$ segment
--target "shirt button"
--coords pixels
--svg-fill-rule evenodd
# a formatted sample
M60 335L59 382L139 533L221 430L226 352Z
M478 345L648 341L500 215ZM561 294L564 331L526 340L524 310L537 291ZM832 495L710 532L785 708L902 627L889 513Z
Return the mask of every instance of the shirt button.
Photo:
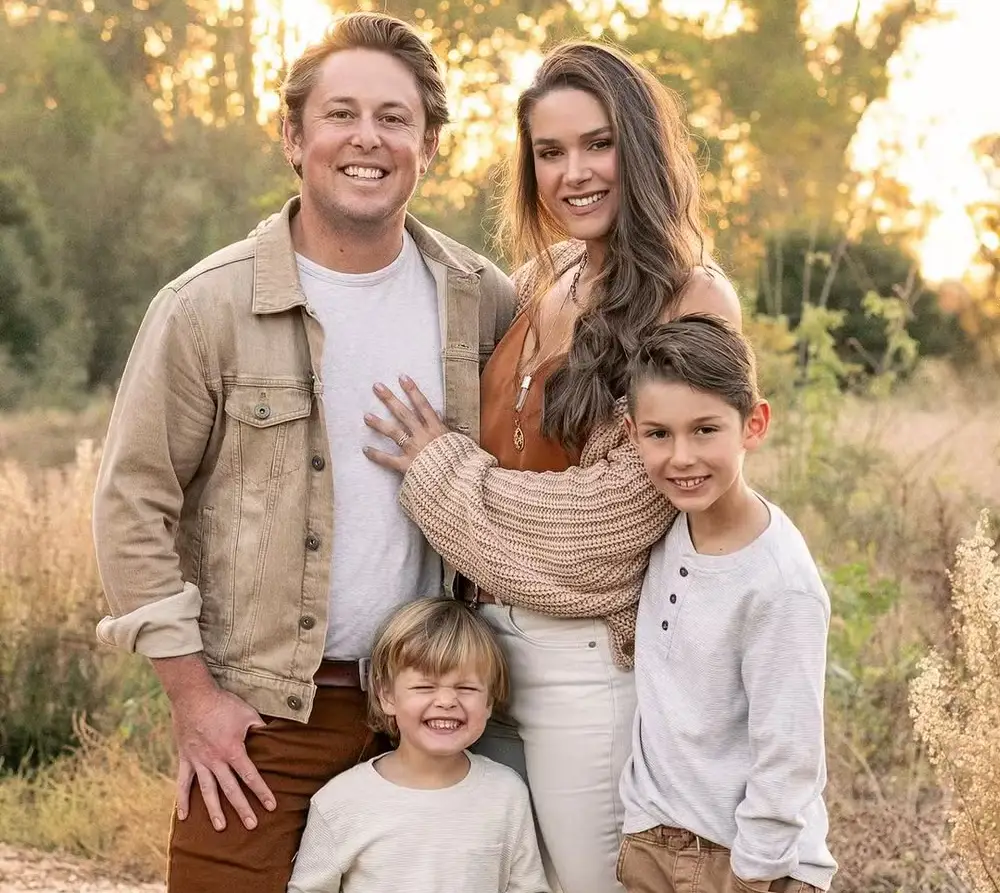
M687 577L688 575L688 571L685 567L681 567L679 571L680 575L683 577Z
M677 600L677 598L676 594L672 594L669 596L669 600L671 604L675 604Z
M301 710L303 705L302 700L298 697L293 695L288 697L286 702L289 708L296 711Z
M320 546L320 542L319 538L315 535L310 534L306 539L305 544L307 548L311 551L317 551Z
M665 620L661 623L661 627L664 631L668 630L669 626L669 622Z
M322 471L325 467L326 463L324 458L320 455L313 455L311 462L312 468L317 471Z
M261 420L267 419L271 413L270 407L267 404L262 403L255 405L253 412L255 417Z
M300 618L300 625L303 629L310 630L314 628L316 622L314 617L309 615L305 615Z

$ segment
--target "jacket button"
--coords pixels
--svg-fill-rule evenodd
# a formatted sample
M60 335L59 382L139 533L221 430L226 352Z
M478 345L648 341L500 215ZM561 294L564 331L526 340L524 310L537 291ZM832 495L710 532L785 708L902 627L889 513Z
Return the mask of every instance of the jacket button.
M310 630L314 628L316 622L314 617L309 615L305 615L300 618L300 625L303 629Z
M677 602L677 598L676 594L672 594L669 596L669 600L671 604L675 604Z
M665 620L661 623L661 627L664 631L668 630L669 626L669 622Z
M679 571L680 575L683 577L687 577L689 572L688 571L685 567L681 567Z
M286 702L289 708L296 711L301 710L303 706L302 700L298 697L293 695L288 697Z
M311 551L317 551L320 546L320 542L319 538L315 535L311 535L307 536L305 543L306 547Z
M262 403L255 405L253 412L256 418L263 420L267 419L271 413L270 407L267 404Z
M317 471L322 471L325 467L326 463L324 458L320 455L317 454L312 457L311 464L313 469Z

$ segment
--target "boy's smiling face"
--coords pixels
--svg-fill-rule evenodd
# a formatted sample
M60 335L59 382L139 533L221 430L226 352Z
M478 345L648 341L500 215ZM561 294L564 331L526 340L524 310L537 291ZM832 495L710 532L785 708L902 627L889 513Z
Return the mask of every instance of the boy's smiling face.
M400 748L407 747L431 757L450 757L460 753L481 737L492 709L487 685L476 667L462 667L438 677L425 674L415 669L403 669L394 680L390 690L380 694L380 702L386 714L395 718L400 733Z
M654 484L681 512L698 513L708 510L739 481L746 452L757 448L765 436L770 418L770 410L766 401L759 401L744 421L739 411L716 394L698 390L684 383L652 379L640 384L635 395L633 411L626 417L627 430L641 457L648 475Z

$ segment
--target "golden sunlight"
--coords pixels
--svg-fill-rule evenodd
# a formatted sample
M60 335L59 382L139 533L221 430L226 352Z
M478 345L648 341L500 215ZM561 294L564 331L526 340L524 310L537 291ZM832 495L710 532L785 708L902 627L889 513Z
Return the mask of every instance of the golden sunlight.
M963 275L977 246L965 208L972 202L988 196L990 187L970 148L973 141L986 133L1000 132L1000 103L977 99L973 87L992 81L991 67L1000 26L1000 3L993 0L940 0L951 19L912 29L891 65L889 97L873 105L865 115L851 149L854 168L864 175L889 174L909 189L914 203L925 213L924 234L919 247L924 272L931 280ZM447 76L455 123L452 132L462 134L461 148L447 138L444 147L452 174L480 172L494 156L509 151L513 136L513 108L518 94L529 82L541 59L538 49L511 53L507 75L477 66L479 47L456 47L463 62L449 58ZM294 58L304 46L318 38L337 16L323 0L257 0L254 30L258 48L255 68L261 120L273 119L278 102L273 86L286 59ZM803 16L803 26L820 40L840 25L856 18L861 36L889 0L812 0ZM729 0L669 0L671 12L699 21L711 37L747 26L740 3ZM612 35L622 23L611 15L616 0L572 0L581 16L604 24ZM625 9L641 15L651 0L624 0ZM244 0L220 0L223 9L240 9Z

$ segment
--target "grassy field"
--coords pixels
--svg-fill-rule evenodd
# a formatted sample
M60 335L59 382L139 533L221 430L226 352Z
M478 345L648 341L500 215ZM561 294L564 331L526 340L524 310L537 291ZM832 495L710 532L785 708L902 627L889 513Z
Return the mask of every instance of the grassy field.
M972 530L980 507L1000 507L1000 403L990 382L960 379L944 365L923 365L907 383L879 400L819 394L818 407L799 395L776 400L774 432L767 447L750 461L749 474L759 487L787 510L802 528L826 575L834 607L828 688L829 801L832 848L841 865L836 891L964 891L969 889L946 847L945 800L914 741L907 706L907 685L928 643L949 646L948 570L956 543ZM110 869L146 879L160 876L170 807L172 759L167 706L144 662L96 647L92 630L104 607L91 546L90 500L109 404L98 401L76 413L36 412L0 417L0 712L0 739L8 759L0 772L0 841L101 858Z

